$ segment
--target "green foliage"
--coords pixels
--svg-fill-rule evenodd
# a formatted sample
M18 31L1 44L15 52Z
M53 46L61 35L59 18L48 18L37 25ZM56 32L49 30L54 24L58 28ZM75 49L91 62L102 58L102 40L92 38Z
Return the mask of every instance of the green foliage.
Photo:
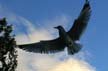
M12 29L12 25L8 25L5 18L1 20L0 21L0 71L15 71L15 70L17 66L17 59L16 61L17 55L17 51L15 50L16 44L13 34L12 36L11 34L13 30Z

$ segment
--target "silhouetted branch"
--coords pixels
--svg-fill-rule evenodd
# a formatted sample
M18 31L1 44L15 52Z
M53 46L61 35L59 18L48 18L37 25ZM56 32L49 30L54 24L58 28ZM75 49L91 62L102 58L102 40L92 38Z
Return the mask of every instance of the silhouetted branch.
M11 35L12 29L12 25L7 25L6 19L5 18L1 20L0 21L0 71L15 71L15 70L17 66L17 59L16 61L17 56L17 52L15 48L16 47L16 43L14 38L15 37Z

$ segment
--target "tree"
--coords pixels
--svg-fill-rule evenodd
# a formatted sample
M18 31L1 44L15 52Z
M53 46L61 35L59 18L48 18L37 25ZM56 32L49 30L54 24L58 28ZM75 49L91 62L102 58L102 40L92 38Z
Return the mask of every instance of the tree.
M1 21L0 19L0 71L15 71L17 66L17 58L16 60L17 56L17 52L15 48L16 47L16 43L15 40L14 35L11 34L13 30L12 29L12 25L8 25L5 18L4 17Z

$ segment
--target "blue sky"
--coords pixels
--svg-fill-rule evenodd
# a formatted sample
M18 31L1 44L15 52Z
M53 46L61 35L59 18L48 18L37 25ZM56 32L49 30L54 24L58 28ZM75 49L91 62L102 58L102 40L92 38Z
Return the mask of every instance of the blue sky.
M50 20L51 21L58 21L56 20L55 20L55 16L58 19L64 16L66 16L67 19L65 20L69 19L67 23L68 23L66 27L64 26L66 30L68 30L72 24L74 20L79 14L79 13L83 6L84 2L84 0L51 0L0 0L0 4L4 7L6 8L13 13L23 17L32 22L35 27L38 28L47 28L49 24L50 26L51 24ZM108 47L107 41L108 43L108 37L107 39L108 33L107 34L108 27L107 21L108 23L108 11L107 6L108 1L106 0L90 0L91 7L92 11L91 18L89 22L89 24L86 31L82 37L81 38L81 43L82 43L84 48L83 48L82 52L83 51L87 50L91 55L92 56L88 58L88 60L92 66L96 67L96 71L106 71L108 70L107 65L108 67L108 61L107 63L108 57ZM42 25L41 27L37 25ZM51 26L52 28L54 27L52 26ZM63 23L58 23L61 24ZM26 31L25 29L24 31Z

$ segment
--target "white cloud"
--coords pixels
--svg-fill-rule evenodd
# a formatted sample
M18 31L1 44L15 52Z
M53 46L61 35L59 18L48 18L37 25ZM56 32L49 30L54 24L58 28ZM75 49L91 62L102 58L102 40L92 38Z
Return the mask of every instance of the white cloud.
M29 21L22 17L18 17L21 19L19 20L15 20L17 21L21 21L26 28L29 28L27 30L28 34L21 34L17 35L16 40L18 45L19 44L25 44L29 43L38 42L41 40L45 40L52 39L53 38L49 32L47 30L43 29L36 29L36 27ZM17 29L17 28L16 27L16 29ZM19 39L20 39L20 40L19 41Z
M95 71L97 70L93 67L86 61L82 59L80 59L76 57L67 55L65 52L63 52L55 54L47 54L49 55L45 54L37 54L33 53L25 52L21 50L17 50L19 51L19 55L18 58L19 64L17 69L21 71ZM80 53L78 54L81 56L82 56ZM85 52L84 54L86 54Z
M28 43L38 42L40 40L46 40L53 39L55 36L55 38L58 37L58 30L55 30L53 27L60 25L62 25L65 29L67 26L67 24L69 21L68 17L63 15L59 17L55 16L57 17L51 21L49 20L43 22L45 23L41 22L39 23L35 25L31 23L31 22L24 18L20 16L12 15L10 17L11 22L15 21L17 24L14 24L14 28L16 29L13 29L18 31L19 28L19 31L21 27L20 27L22 23L22 25L27 28L25 28L27 32L27 34L18 34L16 38L17 44L21 44ZM38 24L41 24L40 27ZM40 28L35 27L37 26ZM21 40L19 40L20 37ZM19 24L20 22L21 24Z
M71 58L67 60L62 62L63 63L60 63L51 70L49 71L95 71L95 68L91 67L87 62L80 60L72 58Z
M57 35L53 37L57 37L58 34L57 32L57 30L54 29L54 27L56 27L56 26L61 25L64 27L64 29L67 31L69 27L68 26L69 26L69 23L70 23L71 17L63 14L62 15L56 16L53 18L52 19L47 19L37 23L36 23L37 25L40 26L41 29L43 29L43 28L50 32L49 33L53 34L53 35ZM39 24L39 25L38 25Z

